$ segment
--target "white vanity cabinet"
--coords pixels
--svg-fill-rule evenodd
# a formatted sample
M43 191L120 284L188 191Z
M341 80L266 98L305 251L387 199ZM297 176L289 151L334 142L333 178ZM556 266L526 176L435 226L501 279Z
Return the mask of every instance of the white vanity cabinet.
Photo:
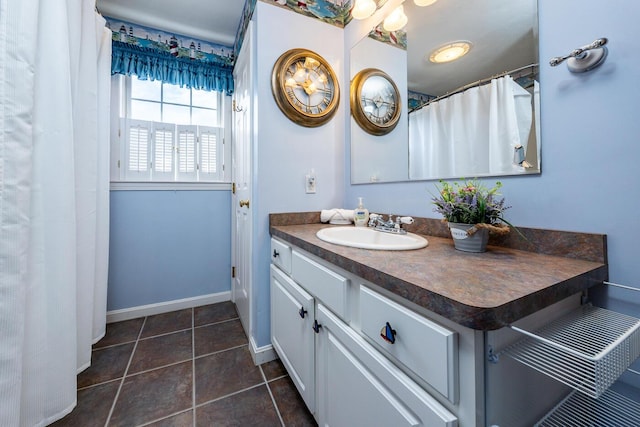
M300 394L311 412L315 412L315 363L314 332L312 328L315 321L315 311L314 298L272 263L271 268L271 326L272 344Z
M394 426L457 427L457 418L446 409L398 368L322 304L317 305L317 319L320 326L316 342L318 406L318 420L320 426Z
M458 417L445 406L457 399L457 344L456 333L445 329L415 313L397 306L363 285L364 281L305 252L273 238L271 251L275 254L271 267L271 335L274 348L308 407L321 426L413 426L458 427ZM384 326L388 319L404 328L398 338L400 345L397 350L387 351L377 345L373 330ZM423 331L427 331L427 345L432 348L425 349ZM424 349L423 359L416 356ZM387 319L379 326L371 326L380 323L380 319ZM438 398L434 397L434 390L440 393ZM360 305L362 291L366 293Z

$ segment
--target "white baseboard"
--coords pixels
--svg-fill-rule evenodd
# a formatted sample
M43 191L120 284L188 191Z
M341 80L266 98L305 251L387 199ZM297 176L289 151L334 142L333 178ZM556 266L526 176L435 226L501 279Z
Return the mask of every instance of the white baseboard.
M257 347L253 337L250 337L249 342L249 347L251 355L255 365L259 365L273 360L277 359L278 357L272 345L271 344L261 347Z
M107 323L111 323L126 320L184 309L222 302L231 300L231 290L223 292L176 300L122 309L118 310L108 311L106 318Z

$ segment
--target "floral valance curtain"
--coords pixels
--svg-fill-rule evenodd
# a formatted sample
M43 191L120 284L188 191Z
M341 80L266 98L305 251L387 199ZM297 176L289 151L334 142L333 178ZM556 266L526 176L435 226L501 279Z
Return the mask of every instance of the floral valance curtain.
M165 82L195 89L217 91L230 95L233 91L233 85L232 68L201 61L197 61L187 58L176 57L167 52L163 52L153 49L113 40L112 45L112 64L111 68L112 74L135 75L144 80L159 80Z

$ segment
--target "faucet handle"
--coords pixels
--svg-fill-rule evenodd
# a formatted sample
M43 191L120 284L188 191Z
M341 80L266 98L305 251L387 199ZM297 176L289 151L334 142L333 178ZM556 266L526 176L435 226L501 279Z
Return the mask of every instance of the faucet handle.
M376 224L379 218L380 220L382 217L381 215L374 213L370 213L369 216L368 226L371 227L375 227Z
M403 224L413 224L414 222L414 221L413 217L407 216L403 217L398 217L397 220L398 221Z

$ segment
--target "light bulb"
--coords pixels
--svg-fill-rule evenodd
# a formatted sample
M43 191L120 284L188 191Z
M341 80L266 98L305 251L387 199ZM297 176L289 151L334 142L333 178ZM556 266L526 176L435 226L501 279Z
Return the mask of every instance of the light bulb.
M404 12L403 6L401 5L394 9L391 13L383 22L383 28L387 31L396 31L404 27L407 23L408 19Z
M377 6L374 0L356 0L353 8L351 14L354 19L365 19L371 16L376 10Z
M434 4L437 0L414 0L414 3L418 6L422 7L427 6Z

